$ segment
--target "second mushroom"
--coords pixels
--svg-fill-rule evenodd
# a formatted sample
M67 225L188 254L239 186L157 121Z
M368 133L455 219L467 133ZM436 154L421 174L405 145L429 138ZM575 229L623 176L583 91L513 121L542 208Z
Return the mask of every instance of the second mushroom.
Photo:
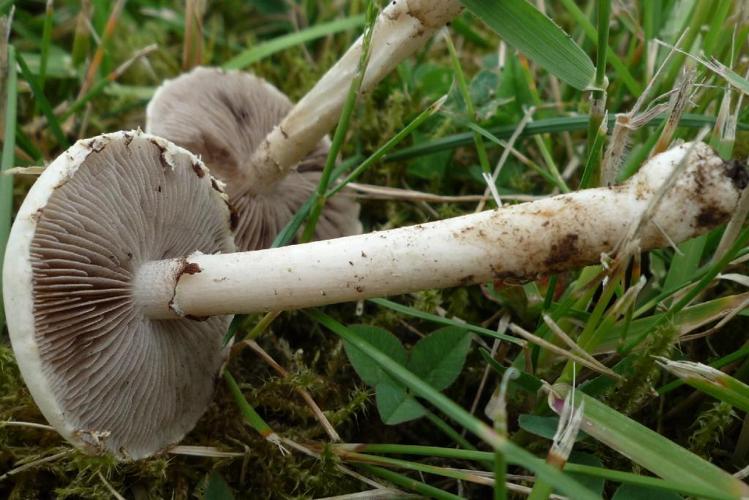
M214 176L226 184L226 190L237 216L235 239L239 250L252 250L270 247L274 239L315 190L320 179L330 145L329 139L325 136L310 153L280 179L271 183L261 182L253 164L253 155L264 139L282 120L292 108L290 100L278 89L266 81L251 74L238 71L226 71L216 68L198 67L187 73L166 82L159 88L147 108L147 132L169 140L200 156ZM344 192L328 201L316 226L315 239L327 239L362 233L362 226L359 220L359 205L348 193Z

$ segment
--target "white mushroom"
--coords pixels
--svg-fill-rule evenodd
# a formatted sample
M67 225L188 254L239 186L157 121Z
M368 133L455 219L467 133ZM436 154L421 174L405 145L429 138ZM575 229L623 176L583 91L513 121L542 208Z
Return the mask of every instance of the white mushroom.
M79 142L49 166L31 189L14 223L4 264L4 296L11 338L24 378L45 416L68 440L91 451L108 451L120 457L142 458L176 443L193 425L209 401L213 383L224 356L220 340L228 324L228 314L307 307L424 289L481 283L494 278L528 279L597 262L602 253L611 252L643 213L656 192L683 161L687 164L639 236L643 251L697 236L725 221L734 210L748 177L742 167L722 161L706 144L683 144L653 158L625 185L587 190L417 226L280 248L218 255L232 250L229 214L221 192L200 163L184 150L147 134L132 132L107 135Z
M326 135L337 122L361 53L363 37L360 37L341 58L293 108L283 94L269 84L250 75L234 72L223 73L215 69L199 68L162 86L149 104L147 131L166 138L200 155L216 176L226 182L232 205L237 210L239 227L235 235L239 250L251 250L268 247L278 233L315 188L329 145ZM360 92L368 92L403 60L419 49L438 31L462 11L460 0L393 0L383 9L373 27L369 58ZM343 192L328 201L316 229L315 238L322 239L360 233L358 205Z
M146 131L169 140L199 155L215 176L226 183L226 191L237 214L236 244L239 250L252 250L269 247L277 235L312 194L318 185L330 145L328 137L322 137L313 150L289 170L286 176L271 185L255 185L254 178L253 154L263 139L287 114L293 106L288 98L271 84L251 74L214 68L199 67L175 79L166 81L158 90L148 105ZM326 239L361 233L362 227L359 221L359 204L351 197L343 193L329 200L316 227L315 239Z
M228 206L223 192L196 156L162 139L137 132L120 132L78 142L48 166L29 192L18 214L7 247L3 276L8 327L20 370L38 406L49 422L69 441L91 452L108 451L123 459L146 457L179 442L203 414L212 397L216 376L227 355L222 339L232 317L219 315L204 321L154 321L144 317L132 295L132 280L144 262L187 255L198 250L207 254L234 251ZM195 269L184 261L179 273L191 273Z

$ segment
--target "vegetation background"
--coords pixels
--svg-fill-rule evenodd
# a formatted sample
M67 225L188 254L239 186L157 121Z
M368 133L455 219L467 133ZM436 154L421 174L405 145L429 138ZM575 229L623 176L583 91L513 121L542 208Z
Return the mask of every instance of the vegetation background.
M546 496L554 485L576 498L549 475L535 477L531 455L547 457L559 421L538 390L542 382L570 381L574 359L590 425L577 439L566 471L595 494L615 498L736 498L740 481L718 474L711 463L733 475L749 465L749 369L747 322L746 229L726 237L727 251L719 250L723 227L703 237L643 255L601 283L601 265L521 284L500 282L330 307L321 311L241 318L235 322L237 338L255 338L249 349L237 350L211 407L183 443L197 448L133 463L82 455L47 427L22 382L5 331L0 338L0 496L4 498L316 498L370 491L369 495L413 494L441 498L516 495ZM561 59L556 67L543 66L502 39L503 18L492 10L521 4L511 0L501 3L470 1L468 10L358 102L351 115L341 153L342 163L356 166L405 129L403 141L368 166L358 181L372 185L361 196L364 230L380 230L449 217L493 206L482 172L502 164L495 186L505 203L596 185L605 150L613 147L620 180L632 174L652 152L701 133L726 158L745 160L749 151L749 114L741 99L747 89L749 6L743 1L713 0L540 0L532 2L573 38L599 70L594 76ZM363 0L83 1L2 0L0 6L9 38L1 42L3 169L45 165L79 138L143 126L147 101L161 82L199 64L249 70L273 83L295 101L303 96L364 30L369 2ZM34 179L33 174L0 176L0 236L3 246L13 214ZM713 383L699 369L670 375L654 356L698 362L721 369L726 378ZM403 381L355 345L360 337L412 373ZM496 447L470 433L481 419L513 443ZM616 113L629 113L647 87L650 93L629 117L632 127L611 136ZM606 91L581 91L565 82L576 73ZM510 365L522 372L499 397L495 389ZM548 27L530 24L522 37L531 47ZM544 314L580 345L573 349L552 332ZM367 449L332 444L326 421L345 443L372 443ZM483 411L489 401L506 400L506 415ZM325 415L317 417L301 393L315 401ZM520 342L518 326L535 334ZM269 429L284 441L266 440Z

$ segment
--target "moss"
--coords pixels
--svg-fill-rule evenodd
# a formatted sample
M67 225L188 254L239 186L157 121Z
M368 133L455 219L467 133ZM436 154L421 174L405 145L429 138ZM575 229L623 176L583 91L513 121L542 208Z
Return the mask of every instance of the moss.
M657 366L655 357L659 356L668 357L672 351L679 334L678 328L673 324L667 324L658 328L648 337L642 350L637 352L633 357L633 361L627 377L624 381L619 383L609 395L607 401L611 406L628 415L632 414L641 408L645 403L651 399L654 392L653 383L661 377L661 369Z
M718 402L709 405L706 409L700 412L692 427L693 431L688 441L692 451L708 460L715 459L714 455L719 445L729 426L736 422L738 417L730 403Z

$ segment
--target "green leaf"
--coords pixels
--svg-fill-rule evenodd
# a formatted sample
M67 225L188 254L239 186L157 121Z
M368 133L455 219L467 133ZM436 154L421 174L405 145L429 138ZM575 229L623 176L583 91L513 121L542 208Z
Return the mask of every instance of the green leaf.
M500 1L478 0L460 0L474 14L481 19L507 42L548 71L574 87L581 90L592 88L595 75L595 67L585 52L556 24L526 0L504 0Z
M660 489L630 484L622 484L616 491L611 500L650 500L654 499L665 500L680 500L683 498L674 492L664 491Z
M511 384L515 384L524 391L534 395L543 385L540 379L523 371L516 372L519 374L517 379L511 379ZM499 362L492 358L491 353L484 348L480 348L479 351L483 358L492 369L502 377L508 368L502 366Z
M518 419L518 424L520 428L534 435L542 437L551 440L555 435L559 422L559 418L555 416L541 416L526 414L521 414Z
M674 324L683 332L689 332L700 326L719 319L724 316L726 312L740 306L743 301L749 299L749 293L735 294L699 303L693 306L686 308L673 318ZM656 324L663 318L663 312L639 318L630 323L627 330L627 338L628 344L636 345L646 336L651 333ZM602 333L602 341L593 353L611 352L616 349L624 332L625 322L620 322L608 330ZM691 279L695 279L693 274ZM660 303L662 299L656 302Z
M335 333L344 340L353 344L368 355L397 381L405 385L416 395L425 399L456 422L491 446L494 450L502 452L510 463L522 465L536 474L541 478L555 485L562 493L577 500L595 499L599 497L562 472L534 456L530 453L494 431L459 405L417 377L406 368L370 344L366 338L353 334L350 329L317 309L304 311L310 317Z
M573 478L588 488L599 495L603 494L605 484L605 480L602 478L579 473L569 473ZM583 465L600 468L603 468L603 464L599 458L593 454L581 452L573 451L570 456L568 463Z
M36 102L40 109L47 119L49 128L57 140L59 145L66 148L70 145L53 110L43 91L39 86L36 77L32 74L23 58L20 54L16 54L19 68L23 77L32 89L33 95Z
M452 384L461 372L470 348L471 336L465 329L449 326L437 330L422 339L413 347L407 368L438 390L444 390Z
M383 382L377 385L376 390L376 400L378 412L383 422L388 425L394 425L419 418L426 414L426 410L413 396L409 395L406 388L394 381L392 382Z
M452 152L448 151L435 152L437 153L422 156L416 159L407 166L407 174L410 176L428 180L434 180L441 179L445 174L450 164L452 156ZM423 142L427 136L424 133L416 132L413 135L413 139L416 144Z
M407 357L406 351L397 338L392 334L383 328L367 325L349 325L349 330L354 334L372 345L395 361L404 366L406 365ZM376 387L384 382L393 383L392 379L367 355L348 341L344 341L344 347L347 355L355 371L366 384Z
M207 480L204 496L204 500L233 500L234 496L232 491L228 484L218 472L214 470L210 474Z

